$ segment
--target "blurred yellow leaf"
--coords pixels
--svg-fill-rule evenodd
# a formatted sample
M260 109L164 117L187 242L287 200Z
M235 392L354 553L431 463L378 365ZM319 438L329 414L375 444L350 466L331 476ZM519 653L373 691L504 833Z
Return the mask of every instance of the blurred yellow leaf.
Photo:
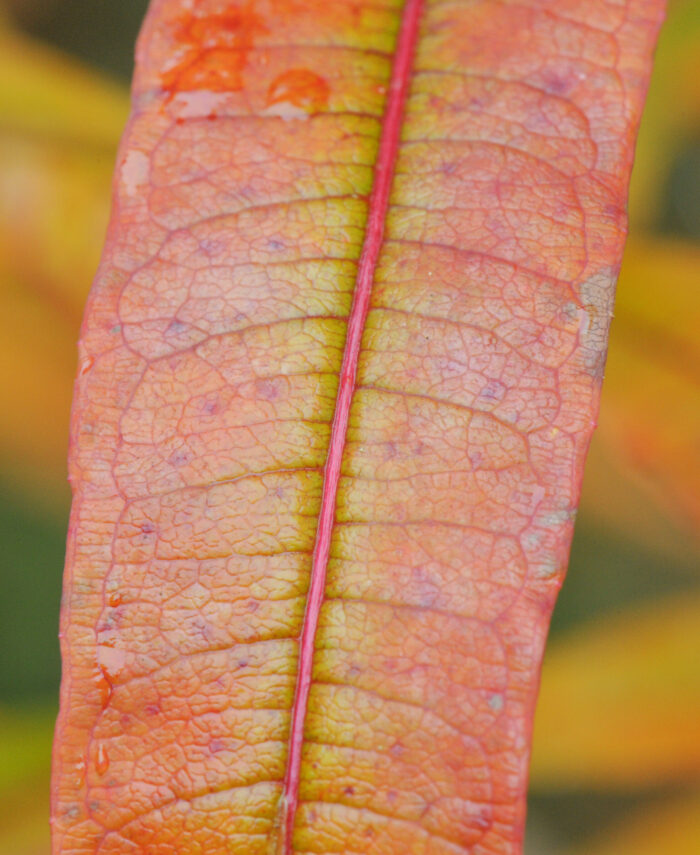
M87 68L68 56L22 35L4 21L0 26L0 126L2 133L36 138L41 137L54 144L58 142L73 145L105 148L111 151L121 135L128 113L128 94L122 86L108 80L95 70Z
M11 825L7 829L3 828L0 832L0 851L9 855L50 855L51 849L48 817L49 813L48 790L46 794L40 793L38 797L34 794L27 802L21 814L13 816Z
M638 486L650 493L671 519L696 531L700 516L700 370L700 288L700 248L679 242L637 239L629 241L621 273L599 424L586 472L583 511L607 523L618 522L634 536L639 534L630 527L639 527L639 519L629 513L624 501L609 501L609 466L615 463L636 478Z
M0 852L15 855L48 855L50 850L49 831L49 782L51 745L56 710L39 709L13 710L0 709L0 806Z
M700 850L700 790L688 797L672 801L660 807L633 814L625 823L602 835L596 837L583 848L577 850L570 855L696 855Z
M38 45L5 26L0 28L0 282L0 381L8 402L0 422L0 461L6 477L31 488L33 495L49 505L65 481L65 462L71 389L76 363L76 345L83 305L97 264L108 217L110 182L118 139L129 108L126 92L62 54Z
M666 22L662 28L655 58L654 68L637 145L630 194L630 218L634 229L655 224L664 197L665 185L675 158L692 139L696 140L700 123L700 5L697 0L670 0Z
M607 614L575 631L567 638L550 644L545 657L541 692L537 708L531 778L533 789L551 788L627 789L692 779L700 774L700 601L700 595L686 594L627 611L616 618Z

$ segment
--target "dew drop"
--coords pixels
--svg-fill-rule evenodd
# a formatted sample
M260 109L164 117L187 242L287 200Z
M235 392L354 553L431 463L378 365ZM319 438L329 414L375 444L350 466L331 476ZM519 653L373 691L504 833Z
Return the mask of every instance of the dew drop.
M87 356L80 360L78 372L79 376L81 377L85 375L90 371L94 364L94 358L91 356Z
M309 113L319 111L327 105L330 92L330 87L324 78L312 71L302 68L300 69L290 69L275 78L268 89L267 100L268 107L275 104L288 103Z
M98 746L96 755L95 766L98 775L102 776L109 770L109 757L107 751L101 742Z
M108 598L108 603L110 607L117 607L122 604L123 599L122 595L119 591L115 591L110 594Z
M104 632L100 634L100 641L97 647L97 662L103 676L111 686L114 681L119 675L126 663L126 651L122 648L114 646L116 642L115 633Z
M123 187L127 196L136 196L148 181L150 169L150 159L145 153L135 150L128 152L122 165L120 173Z
M95 678L95 682L99 693L101 706L103 710L108 706L112 692L112 686L110 681L101 667L98 674Z

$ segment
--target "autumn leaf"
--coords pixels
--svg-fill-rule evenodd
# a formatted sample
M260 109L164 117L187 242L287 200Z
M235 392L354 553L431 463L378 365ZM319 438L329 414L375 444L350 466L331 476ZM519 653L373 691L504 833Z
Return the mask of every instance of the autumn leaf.
M4 285L0 291L0 378L13 407L5 407L0 427L0 458L5 478L53 515L64 489L67 424L80 314L107 222L109 174L129 102L121 88L60 53L29 39L4 23L0 28L0 151L0 273ZM691 361L680 372L669 367L667 354L693 347L692 336L699 299L694 285L698 251L693 245L646 236L627 244L618 290L611 351L607 361L601 418L587 462L583 514L609 529L650 543L662 555L675 555L678 540L692 532L693 476L689 466L696 457L698 396ZM659 199L650 196L649 168L667 162L670 149L646 151L658 136L676 139L675 122L687 122L690 113L685 108L671 114L659 112L670 91L679 92L676 66L692 60L688 34L695 24L685 1L672 4L677 14L664 28L664 41L673 57L661 56L662 92L655 72L654 98L639 142L643 152L635 160L636 220L640 219L639 205L658 213ZM680 88L684 103L693 103L693 75L686 75ZM644 430L645 444L627 434L633 425ZM657 332L648 339L649 320L639 323L640 306ZM621 479L621 491L613 490L611 471ZM651 381L670 373L670 383ZM645 392L655 403L636 400ZM668 538L669 523L679 531ZM659 282L673 282L661 292ZM674 408L681 416L668 417Z
M133 114L118 159L114 215L84 324L72 430L71 476L74 490L62 624L64 673L53 782L54 852L270 852L520 852L532 714L548 616L565 569L583 463L596 413L614 285L624 239L626 182L661 4L639 1L632 12L602 3L336 3L182 3L154 2L139 44Z

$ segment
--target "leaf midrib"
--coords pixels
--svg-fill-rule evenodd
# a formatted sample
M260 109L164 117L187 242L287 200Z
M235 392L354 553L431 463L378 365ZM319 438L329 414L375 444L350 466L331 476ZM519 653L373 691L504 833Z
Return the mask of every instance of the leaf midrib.
M291 855L293 833L298 802L305 720L311 683L317 626L324 597L340 475L364 327L368 311L374 277L383 241L384 231L399 144L405 105L424 0L406 0L402 12L383 118L362 250L360 255L348 324L327 456L324 468L321 503L314 545L309 587L304 617L300 634L296 689L292 706L288 755L279 815L277 851L280 855Z

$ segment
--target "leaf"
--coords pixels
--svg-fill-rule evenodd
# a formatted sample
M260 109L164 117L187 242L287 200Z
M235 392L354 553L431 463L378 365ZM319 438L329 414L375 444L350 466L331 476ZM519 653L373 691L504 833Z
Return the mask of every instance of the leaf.
M536 718L531 777L534 788L560 791L564 788L634 789L695 780L700 774L700 741L697 726L700 715L700 683L697 672L700 650L696 629L700 620L700 597L687 594L628 610L619 616L602 616L553 645L547 651Z
M519 853L532 715L547 622L565 568L583 462L597 407L612 296L625 230L624 206L631 156L661 3L637 2L633 14L601 2L554 4L245 2L187 4L156 0L146 21L138 48L133 113L118 159L114 217L84 323L72 429L71 477L74 491L62 619L64 675L54 759L54 852L220 852L271 855L306 852Z

